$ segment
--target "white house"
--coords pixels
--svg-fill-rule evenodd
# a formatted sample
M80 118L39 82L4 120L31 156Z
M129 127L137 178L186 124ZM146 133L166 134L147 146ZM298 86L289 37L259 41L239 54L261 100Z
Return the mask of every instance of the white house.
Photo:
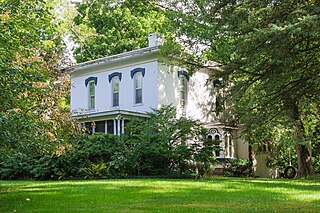
M124 127L127 121L134 116L143 117L148 117L146 113L165 105L171 104L176 107L179 115L184 116L202 121L208 130L208 138L221 140L221 146L223 151L216 153L218 159L235 158L247 159L249 154L248 151L248 144L238 138L238 129L235 127L227 126L217 120L218 116L214 113L217 102L218 92L211 92L215 90L215 85L208 84L209 74L206 70L200 70L190 76L187 70L174 65L167 65L161 62L157 42L156 34L149 34L149 46L144 48L107 57L81 63L66 69L70 74L71 78L71 114L89 127L92 133L97 132L102 132L110 134L120 134L124 132ZM90 124L94 121L94 126Z

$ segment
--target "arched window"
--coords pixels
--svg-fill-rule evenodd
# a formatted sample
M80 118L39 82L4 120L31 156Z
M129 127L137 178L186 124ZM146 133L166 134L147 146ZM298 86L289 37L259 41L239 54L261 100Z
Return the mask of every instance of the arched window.
M220 157L221 156L221 152L222 148L221 146L222 146L220 137L221 135L218 130L219 129L213 128L211 128L208 133L208 138L212 140L213 140L214 144L216 147L215 155L216 157Z
M180 75L180 96L181 104L184 105L186 104L187 100L187 86L188 84L186 76L182 75L181 77Z
M120 82L122 78L122 73L118 72L114 72L108 76L109 80L110 84L111 82L112 100L112 106L115 107L119 106L119 88Z
M119 76L116 76L112 78L112 106L114 107L119 106L119 85L120 81Z
M145 68L136 68L132 70L131 71L131 77L134 81L134 103L137 104L142 104L143 98L143 78L145 75Z
M185 71L180 71L178 72L179 82L179 87L180 99L180 103L183 107L187 103L188 87L188 83L189 77L188 73Z
M220 157L220 152L221 146L220 145L221 141L220 140L220 136L216 134L214 138L214 139L217 144L215 144L217 149L215 152L216 156L219 157Z
M89 110L91 110L95 108L95 82L93 81L89 81Z
M88 87L88 106L89 110L93 110L95 107L95 87L97 84L97 77L90 77L85 80L85 86Z
M135 92L134 90L135 96L135 104L139 104L142 103L142 89L143 85L142 78L143 76L141 72L136 72L134 75L134 88Z

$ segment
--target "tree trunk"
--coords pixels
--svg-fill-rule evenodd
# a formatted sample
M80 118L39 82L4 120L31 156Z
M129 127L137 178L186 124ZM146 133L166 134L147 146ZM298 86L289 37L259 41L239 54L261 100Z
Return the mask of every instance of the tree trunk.
M296 102L293 106L293 110L294 130L294 137L296 142L296 146L298 165L298 177L305 177L314 175L314 172L311 160L312 155L310 142L305 141L305 139L303 135L304 130L302 121L300 119L300 112L297 104Z
M298 160L298 176L301 177L305 177L314 175L313 166L312 167L311 156L311 152L310 145L301 144L297 144L296 148Z

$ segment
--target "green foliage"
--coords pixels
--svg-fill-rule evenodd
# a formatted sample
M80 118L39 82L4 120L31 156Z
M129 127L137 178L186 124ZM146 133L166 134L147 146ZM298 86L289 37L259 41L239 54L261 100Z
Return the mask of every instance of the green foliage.
M248 160L237 159L233 159L225 162L224 175L224 176L231 177L247 177L250 175L252 166L252 161Z
M314 165L314 169L317 174L320 174L320 155L318 155L314 157L313 160Z
M207 132L198 121L193 121L183 117L177 119L175 110L171 105L154 111L147 120L136 119L132 119L126 128L125 135L120 136L105 134L85 135L81 138L74 139L68 143L61 144L54 152L48 152L43 143L39 143L38 152L30 152L30 149L17 149L9 153L2 152L0 164L0 179L81 179L139 176L191 177L198 172L202 177L215 163L215 159L213 156L216 147L213 141L207 139Z
M20 153L16 153L6 156L6 160L1 163L0 171L1 175L0 174L1 179L26 179L31 178L31 174L32 160L27 154L18 152Z
M131 144L130 151L126 156L131 160L131 165L134 169L133 174L138 175L159 175L170 174L174 175L195 174L196 169L192 164L196 162L204 164L205 170L209 169L211 165L215 163L215 158L212 157L215 149L207 138L207 132L198 121L193 121L184 117L177 118L175 108L169 106L156 110L150 114L150 118L144 122L140 120L132 120L128 125L124 139L127 143Z
M319 1L290 0L280 1L249 1L245 0L237 1L229 1L224 0L215 2L203 1L194 1L193 5L186 1L168 1L169 13L184 51L170 52L181 57L187 65L203 66L216 71L218 67L220 72L213 72L213 78L222 78L231 99L233 112L228 115L236 115L238 122L246 125L246 129L244 133L250 143L278 142L278 138L269 137L280 127L292 131L291 140L296 148L298 157L298 167L301 175L312 175L312 166L309 160L311 144L319 134L315 129L318 118L312 105L319 106L318 94L320 90L319 56L319 18ZM210 67L204 63L209 60L217 63ZM287 135L279 140L284 141ZM315 135L309 134L315 131ZM318 138L315 143L319 143Z
M87 33L84 37L78 34L74 31L72 32L76 41L79 45L75 52L77 62L81 62L120 53L147 46L147 35L153 32L165 32L165 23L166 19L164 15L160 13L159 8L155 5L157 1L128 0L122 1L111 1L103 0L93 1L87 0L77 4L78 17L77 15L74 20L76 27L89 29L90 33Z
M106 178L107 171L107 167L105 163L101 162L99 163L93 164L92 163L90 167L88 167L80 169L80 175L86 179L93 179L102 178Z
M55 172L56 155L63 153L70 140L75 140L79 135L79 130L74 120L70 118L68 106L63 103L69 92L68 80L66 76L60 72L61 60L63 46L61 41L62 37L54 20L56 18L53 12L54 6L43 0L18 1L8 0L1 0L0 5L0 26L1 30L0 41L0 98L1 102L0 117L0 153L0 179L24 179L28 178L49 179Z

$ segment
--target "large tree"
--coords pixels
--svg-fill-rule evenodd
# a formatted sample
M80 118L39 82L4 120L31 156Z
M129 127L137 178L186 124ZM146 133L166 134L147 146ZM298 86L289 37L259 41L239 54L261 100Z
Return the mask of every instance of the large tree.
M78 15L74 18L75 24L75 28L80 28L85 29L87 33L84 35L79 31L73 30L73 35L78 46L75 51L75 57L77 62L81 62L120 53L147 46L147 35L153 32L165 32L164 24L166 19L164 15L159 12L159 8L154 6L157 1L129 0L118 1L112 0L85 0L77 4Z
M1 31L0 38L0 98L1 102L0 117L0 135L1 149L7 155L9 150L39 153L49 150L45 148L50 146L52 141L63 141L64 136L68 137L67 132L73 128L68 116L69 113L65 106L64 98L69 89L65 82L65 77L59 72L60 64L60 54L63 49L61 46L61 35L58 27L55 23L54 16L52 12L54 8L50 6L49 2L42 0L14 1L16 0L4 0L0 2L0 27ZM2 153L1 157L5 157Z
M229 89L233 101L234 113L238 116L238 121L246 125L246 136L252 143L260 141L264 142L274 140L272 133L279 127L291 132L291 140L296 149L298 160L298 171L301 176L311 175L313 171L311 161L311 141L318 137L319 125L315 124L319 110L320 74L320 1L316 0L227 0L211 1L187 0L185 1L168 1L160 7L166 7L170 18L175 24L178 41L185 51L175 52L176 56L184 58L187 64L204 65L200 62L210 60L216 62L215 66L222 68L220 75L214 77L222 79ZM201 55L197 49L201 49ZM198 54L193 54L196 50Z

